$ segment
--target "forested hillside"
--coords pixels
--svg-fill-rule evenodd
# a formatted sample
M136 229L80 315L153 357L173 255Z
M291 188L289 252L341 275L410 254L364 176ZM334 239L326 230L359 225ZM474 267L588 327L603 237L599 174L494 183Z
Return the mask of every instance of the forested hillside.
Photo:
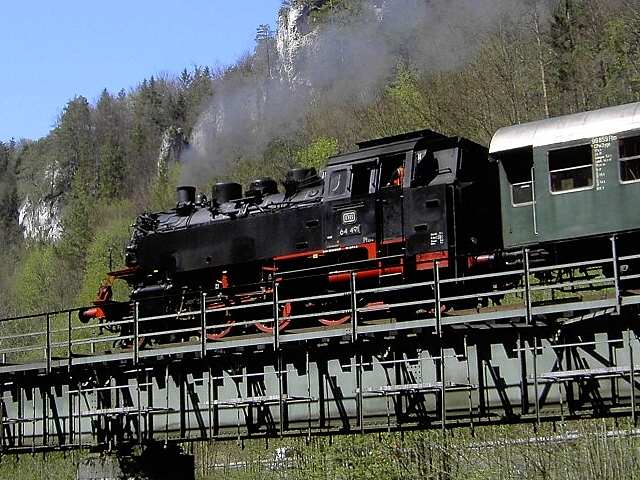
M498 127L548 116L640 100L640 0L290 0L282 3L277 32L265 25L257 27L255 49L227 68L196 67L171 76L146 78L133 88L116 93L105 91L96 99L75 98L64 106L53 130L39 140L22 139L0 144L0 316L66 307L91 302L103 273L122 264L122 249L136 212L171 207L176 184L192 181L203 189L220 178L232 178L244 183L257 174L278 177L293 164L321 166L329 155L352 148L355 141L422 128L465 136L486 144Z

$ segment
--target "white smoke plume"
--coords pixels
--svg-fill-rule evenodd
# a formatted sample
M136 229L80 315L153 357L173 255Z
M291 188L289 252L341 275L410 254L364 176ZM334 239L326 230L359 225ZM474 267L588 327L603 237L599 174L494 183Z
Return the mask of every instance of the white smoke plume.
M504 18L517 19L529 12L536 0L369 0L361 13L346 23L337 18L321 28L309 28L307 32L296 32L300 46L292 53L280 51L273 63L271 76L253 73L246 63L232 69L215 81L213 98L201 117L191 140L192 147L182 155L183 182L203 186L215 176L222 176L241 159L260 160L265 149L272 140L292 134L297 130L319 91L326 106L347 104L365 105L376 97L382 87L393 77L400 59L418 71L435 72L460 68L476 51L483 36ZM294 8L299 8L303 27L308 12L294 4ZM281 15L279 28L287 28L286 18Z

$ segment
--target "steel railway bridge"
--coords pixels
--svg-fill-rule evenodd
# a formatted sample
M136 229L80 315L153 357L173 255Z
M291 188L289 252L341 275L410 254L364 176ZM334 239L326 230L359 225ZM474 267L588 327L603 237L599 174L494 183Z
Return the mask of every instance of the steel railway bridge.
M215 292L200 292L199 308L178 314L199 326L178 329L179 321L164 322L172 328L140 334L149 323L175 319L176 314L151 317L140 316L140 304L132 304L131 315L111 324L84 325L77 320L77 309L7 319L0 321L0 454L80 448L117 448L121 445L174 444L204 440L428 428L437 428L505 422L535 422L591 416L638 416L639 365L633 362L640 345L637 334L640 308L639 274L640 254L618 255L614 237L611 250L596 259L554 266L530 266L528 251L522 251L522 261L508 271L462 278L443 278L436 262L433 281L406 284L392 282L380 288L358 288L356 264L339 267L352 278L346 291L304 298L279 298L278 284L271 285L267 300L237 306L209 306ZM333 311L288 316L288 329L271 328L272 333L258 333L252 324L279 325L282 305L328 298L337 298ZM272 305L270 317L236 323L228 336L214 342L208 334L230 327L208 321L211 314L240 309L261 311ZM380 292L403 291L402 302L394 304L372 302ZM349 316L344 324L325 326L316 322L322 315ZM475 298L482 307L460 310L446 308ZM178 335L184 340L172 343L167 340ZM114 346L124 339L129 348ZM403 316L408 309L415 313L409 318Z

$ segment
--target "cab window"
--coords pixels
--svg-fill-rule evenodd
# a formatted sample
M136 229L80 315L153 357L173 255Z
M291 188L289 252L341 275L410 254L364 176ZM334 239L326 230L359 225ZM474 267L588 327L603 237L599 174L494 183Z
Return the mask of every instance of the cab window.
M438 162L431 151L425 150L421 150L414 153L414 169L413 173L412 186L424 186L429 185L431 181L437 177L439 169Z
M347 190L347 188L349 181L349 170L345 168L343 169L335 170L330 173L328 185L327 197L334 197L344 195Z
M402 153L389 155L380 157L380 188L398 188L403 185L404 177L404 162L406 155L403 151Z
M375 193L377 185L377 162L373 161L367 161L367 162L352 164L352 172L351 195L353 197L358 196L362 196Z

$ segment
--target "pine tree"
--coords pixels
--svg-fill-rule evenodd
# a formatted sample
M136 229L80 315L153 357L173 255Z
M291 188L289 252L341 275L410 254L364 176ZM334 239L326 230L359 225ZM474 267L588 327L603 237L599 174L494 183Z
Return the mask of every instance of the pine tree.
M6 253L15 249L20 239L19 214L19 203L15 170L15 142L11 142L7 144L0 142L0 245L3 245L3 249Z
M95 110L96 140L99 160L98 179L98 196L102 198L115 198L123 191L126 174L126 165L123 144L123 137L125 133L125 128L123 116L119 102L105 89L97 103Z
M68 103L63 112L54 131L56 138L56 146L61 159L59 166L66 190L65 200L66 206L63 218L63 235L60 250L66 260L82 268L85 247L92 238L94 221L97 213L92 206L98 196L99 184L99 158L96 153L94 137L95 127L89 102L83 97L77 97Z
M262 24L257 27L255 40L256 42L255 54L259 62L261 61L266 63L265 73L267 78L272 78L272 71L271 50L273 49L274 39L274 33L268 24Z

